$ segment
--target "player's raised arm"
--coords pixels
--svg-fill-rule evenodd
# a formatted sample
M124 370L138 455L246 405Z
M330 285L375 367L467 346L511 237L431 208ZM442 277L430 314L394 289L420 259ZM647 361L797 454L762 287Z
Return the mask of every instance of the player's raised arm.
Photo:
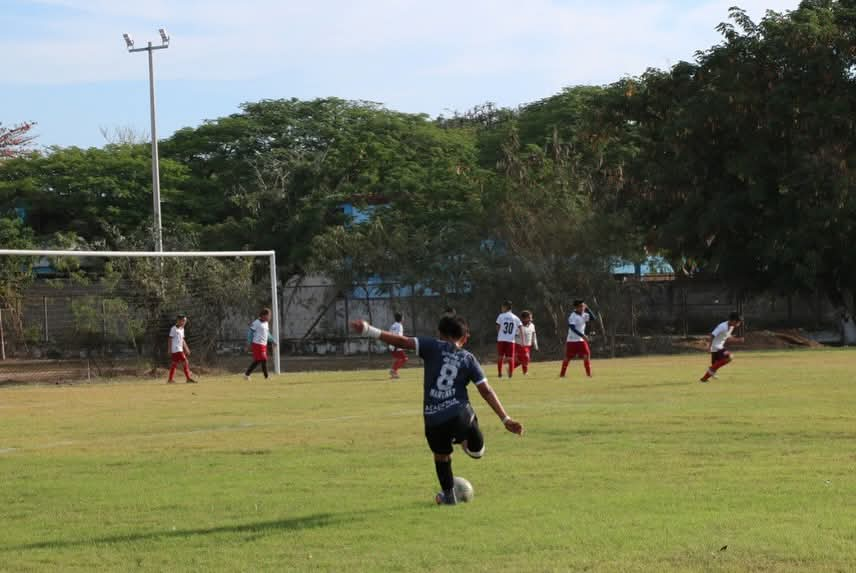
M414 350L417 346L414 338L402 336L385 331L371 325L367 322L363 320L355 320L350 323L352 331L372 338L379 339L386 343L400 348Z
M498 397L487 381L484 381L476 386L481 396L491 407L500 419L507 430L518 435L522 435L524 431L523 425L519 422L514 420L507 414Z

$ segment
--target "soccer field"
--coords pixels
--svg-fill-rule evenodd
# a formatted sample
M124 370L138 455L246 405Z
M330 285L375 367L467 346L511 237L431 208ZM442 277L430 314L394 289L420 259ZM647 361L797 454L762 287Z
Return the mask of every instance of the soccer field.
M475 485L475 501L454 507L435 507L432 495L439 489L421 425L421 368L411 367L394 383L381 371L284 374L266 382L258 375L249 383L240 376L203 379L200 385L137 382L65 387L15 387L0 390L0 516L0 571L486 571L856 571L856 352L849 350L741 353L710 385L696 382L707 364L707 354L594 361L594 380L583 379L581 363L572 362L568 380L557 379L559 363L535 363L530 376L491 381L508 411L527 426L524 438L507 433L474 390L470 393L487 439L486 456L478 462L456 452L453 469Z

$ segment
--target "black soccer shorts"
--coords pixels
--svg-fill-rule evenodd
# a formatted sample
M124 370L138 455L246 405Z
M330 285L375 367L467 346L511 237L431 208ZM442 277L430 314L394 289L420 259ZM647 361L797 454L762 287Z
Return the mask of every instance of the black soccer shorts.
M462 408L456 416L436 425L425 425L425 435L429 446L432 452L439 455L450 455L453 451L453 444L467 441L467 449L471 452L482 452L484 448L484 438L479 426L477 417L469 404L466 408Z

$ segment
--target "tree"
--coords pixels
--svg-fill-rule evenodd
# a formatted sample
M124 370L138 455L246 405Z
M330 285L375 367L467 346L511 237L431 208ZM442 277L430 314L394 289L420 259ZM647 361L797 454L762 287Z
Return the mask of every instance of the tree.
M31 122L27 122L8 128L4 128L0 123L0 159L7 158L16 157L23 154L26 150L28 145L35 139L35 136L29 133L36 123Z
M182 204L174 206L203 225L201 232L206 244L229 248L271 248L277 250L283 274L303 274L312 263L312 239L346 222L341 208L346 205L366 206L387 204L382 213L392 215L410 200L427 200L423 190L429 185L438 201L458 193L461 179L472 158L459 165L457 159L464 151L459 132L446 132L433 124L426 116L398 113L369 102L354 102L332 98L309 101L273 100L244 104L241 113L209 122L194 130L182 130L162 146L164 154L189 166L193 176Z
M33 273L34 257L2 256L0 260L0 309L11 311L12 320L18 338L23 340L22 309L22 295L25 288L32 283L34 277ZM32 231L18 217L0 217L0 244L9 249L34 249L34 239Z
M786 293L824 289L835 302L843 303L856 286L856 257L848 246L856 237L856 202L852 201L856 132L850 111L856 106L854 32L856 9L852 1L804 1L798 9L785 15L770 12L757 24L740 9L731 9L731 22L720 25L724 42L698 54L695 63L682 62L666 72L655 70L615 86L625 91L625 112L620 121L635 123L642 143L631 169L632 185L637 188L637 217L651 225L651 241L695 273L716 274L743 292L771 289Z
M17 209L24 213L27 223L44 242L57 233L71 233L93 246L115 248L130 236L151 236L152 212L151 170L150 148L146 145L109 145L101 149L51 148L44 154L33 154L7 160L0 170L0 209ZM163 203L168 205L183 193L180 189L186 179L186 168L166 158L160 165ZM175 212L165 208L165 224L175 221Z

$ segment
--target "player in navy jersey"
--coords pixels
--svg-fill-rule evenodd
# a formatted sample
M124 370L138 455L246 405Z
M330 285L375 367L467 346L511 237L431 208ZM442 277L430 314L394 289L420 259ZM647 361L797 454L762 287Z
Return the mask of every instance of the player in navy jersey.
M489 404L508 431L519 435L523 433L523 425L508 416L499 399L489 384L477 359L469 352L463 349L469 336L468 325L462 317L445 315L440 320L438 326L439 338L427 337L404 337L380 330L361 320L354 321L350 324L354 331L397 347L414 350L424 361L423 413L426 439L433 454L437 476L442 490L434 499L438 504L455 505L457 501L455 494L451 458L454 443L459 443L467 455L476 459L481 458L485 449L483 436L478 423L478 419L469 401L467 386L472 381L484 400Z

